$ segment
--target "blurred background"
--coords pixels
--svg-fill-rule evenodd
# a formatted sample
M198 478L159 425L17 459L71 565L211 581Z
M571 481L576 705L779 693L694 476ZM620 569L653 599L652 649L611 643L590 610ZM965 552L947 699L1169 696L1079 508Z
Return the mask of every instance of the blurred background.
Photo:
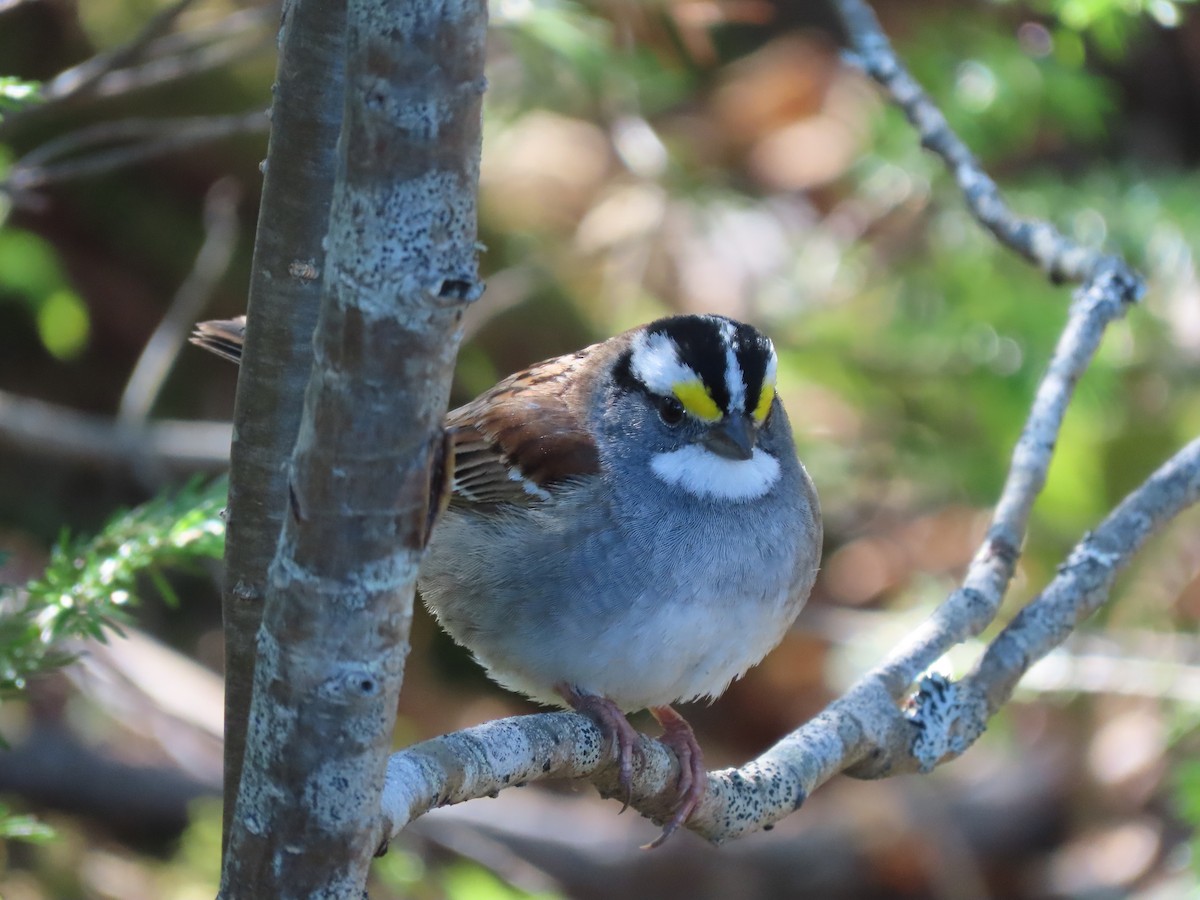
M898 112L840 55L841 33L826 3L719 0L494 1L480 210L486 295L472 312L453 395L463 402L511 371L669 312L713 311L756 322L780 350L780 389L825 510L825 561L812 601L781 647L715 704L687 709L713 767L743 763L823 706L952 591L983 532L1034 389L1065 319L1069 296L985 236ZM236 369L183 343L190 322L243 311L266 135L278 8L233 0L0 0L0 581L15 587L41 576L61 535L95 535L117 512L224 469ZM372 897L1177 898L1200 896L1200 516L1193 510L1147 546L1098 617L1027 678L1016 698L967 756L927 777L832 782L778 828L717 850L686 833L652 854L637 849L656 829L581 785L533 787L429 815L375 864ZM1047 218L1082 243L1122 251L1150 280L1145 304L1111 329L1072 406L1003 619L1040 590L1084 531L1200 429L1200 291L1194 257L1200 214L1200 10L1173 0L889 1L874 4L899 51L1022 214ZM60 613L94 603L123 607L123 638L64 646L82 660L5 693L0 711L0 803L17 822L0 848L0 895L8 900L213 897L219 856L220 579L218 539L113 591L105 569L91 593L40 584ZM496 687L420 612L415 624L396 745L532 708ZM206 503L187 539L219 532L220 484L204 483L155 507L161 519ZM162 544L122 519L103 557L127 561ZM966 646L947 663L951 675L970 666L980 647Z

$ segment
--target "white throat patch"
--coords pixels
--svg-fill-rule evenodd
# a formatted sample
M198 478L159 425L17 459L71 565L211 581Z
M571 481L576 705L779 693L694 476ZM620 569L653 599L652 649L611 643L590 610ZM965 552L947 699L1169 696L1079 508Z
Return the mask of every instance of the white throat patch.
M760 448L755 448L750 460L733 460L722 457L699 445L690 445L677 450L656 454L651 461L651 467L656 476L668 483L679 486L694 496L730 500L751 500L765 495L779 479L780 467L777 459Z

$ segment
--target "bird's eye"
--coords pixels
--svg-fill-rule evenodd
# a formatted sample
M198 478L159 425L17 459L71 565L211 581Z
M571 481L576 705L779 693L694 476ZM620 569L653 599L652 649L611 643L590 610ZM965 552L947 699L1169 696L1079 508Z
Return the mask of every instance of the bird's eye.
M678 424L684 419L684 408L681 402L673 396L659 398L658 405L658 412L663 422L668 425L673 426Z

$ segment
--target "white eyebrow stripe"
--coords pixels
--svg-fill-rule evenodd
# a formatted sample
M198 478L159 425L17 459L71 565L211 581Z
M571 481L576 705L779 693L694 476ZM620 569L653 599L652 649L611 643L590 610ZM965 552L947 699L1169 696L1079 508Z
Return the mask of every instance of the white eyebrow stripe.
M699 376L694 370L679 359L676 343L665 333L643 334L635 337L631 359L631 371L652 393L662 396L672 396L674 384L682 382L699 381Z
M777 376L778 360L776 352L773 345L771 346L763 381L765 385L770 385L773 389L777 383Z
M725 375L726 385L730 398L727 412L749 412L746 408L746 390L745 377L736 353L735 340L736 329L734 323L723 319L718 319L719 331L725 347L726 362Z

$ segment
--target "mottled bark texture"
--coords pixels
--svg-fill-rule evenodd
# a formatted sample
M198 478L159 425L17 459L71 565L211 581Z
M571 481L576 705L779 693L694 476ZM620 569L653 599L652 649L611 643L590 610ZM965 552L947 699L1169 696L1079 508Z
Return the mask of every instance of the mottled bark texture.
M443 463L442 424L464 308L481 292L476 269L476 208L486 15L484 0L350 0L347 13L346 97L313 367L289 475L287 514L268 582L244 765L222 880L222 898L340 898L361 896L369 861L385 834L379 801L405 658L417 568L426 538L431 473Z
M272 123L248 300L248 323L235 407L226 546L226 581L222 600L225 644L224 847L227 843L242 767L256 653L255 641L261 619L269 566L275 554L287 503L286 464L295 444L312 357L312 337L319 307L321 281L314 275L325 267L324 240L327 230L344 96L345 0L299 0L285 6L280 36L280 54L271 113Z

